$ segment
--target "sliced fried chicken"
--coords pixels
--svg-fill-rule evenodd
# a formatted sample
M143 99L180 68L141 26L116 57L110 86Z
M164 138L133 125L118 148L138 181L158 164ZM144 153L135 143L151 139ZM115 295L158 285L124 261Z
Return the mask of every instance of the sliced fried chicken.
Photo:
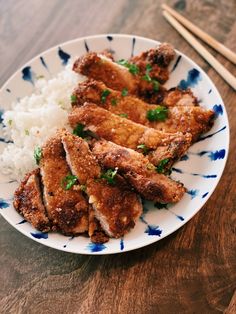
M49 139L43 147L42 150L42 157L40 161L40 168L42 177L44 202L47 210L48 215L55 229L67 235L75 235L81 233L83 233L88 230L88 203L80 190L74 186L66 187L66 179L71 173L65 157L65 152L62 145L60 136L57 133L57 135Z
M72 105L82 105L86 102L92 102L109 111L116 114L126 114L129 119L133 121L158 130L163 130L166 132L175 132L179 131L184 133L188 132L192 134L192 140L195 141L203 133L208 131L212 127L214 115L214 111L205 109L199 106L187 105L179 105L172 107L170 106L168 110L168 118L164 121L149 121L146 114L151 110L155 110L158 106L149 104L136 97L132 96L123 97L121 92L107 88L105 84L99 81L91 80L87 80L86 82L80 83L74 92L77 101ZM104 92L106 90L107 96L103 98ZM177 103L182 99L176 99Z
M102 81L108 86L115 89L122 90L126 88L130 93L135 94L138 89L138 83L139 81L137 77L133 75L124 67L114 62L109 58L102 54L99 54L94 52L90 52L76 60L73 66L73 70L78 73L80 73L91 78L97 79Z
M33 227L43 232L47 232L51 229L51 224L48 218L42 199L42 194L40 188L40 173L39 169L36 169L27 174L15 192L14 196L14 200L13 204L15 208L28 222L32 224Z
M67 160L73 174L77 176L81 184L86 185L86 192L89 198L89 202L93 207L95 216L100 223L102 227L109 236L117 238L122 236L134 227L136 221L141 214L142 210L142 206L139 198L127 185L126 181L121 176L116 176L114 184L109 184L105 178L101 179L102 172L95 158L92 154L86 141L65 131L63 132L62 139L63 145L66 152ZM83 170L81 175L82 168Z
M163 159L168 158L169 160L169 165L182 156L188 149L191 143L191 134L187 133L185 135L180 132L172 133L168 133L143 126L132 121L114 114L91 103L85 103L84 106L74 109L69 116L69 122L74 129L79 124L87 125L85 126L99 136L105 139L113 142L119 145L136 150L139 150L138 145L144 145L150 150L147 156L154 165L158 165Z
M129 61L133 64L137 64L135 65L138 66L140 75L145 75L147 70L147 66L150 69L149 74L152 79L156 79L161 83L163 83L167 81L169 77L169 72L168 67L170 63L174 58L175 57L175 53L174 49L170 44L166 43L162 43L161 45L157 47L141 53L140 55L132 57Z
M89 207L89 228L88 233L92 243L105 243L109 241L109 237L104 231L101 226L100 222L98 220L95 215L95 211L91 205Z
M104 140L99 140L101 141L94 142L92 151L102 165L103 165L107 168L118 168L120 173L124 175L132 186L146 199L156 202L165 203L171 203L179 201L182 197L185 191L185 189L182 184L174 181L165 175L157 173L154 166L149 162L148 158L137 152Z

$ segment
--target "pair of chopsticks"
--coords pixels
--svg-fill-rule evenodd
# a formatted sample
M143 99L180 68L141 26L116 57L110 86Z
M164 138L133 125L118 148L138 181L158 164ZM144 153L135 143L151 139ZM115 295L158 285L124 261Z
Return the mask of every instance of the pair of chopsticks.
M236 64L236 54L232 51L219 42L196 26L188 20L164 3L162 6L163 10L163 15L166 19L185 39L220 75L235 91L236 89L236 79L216 58L212 56L210 52L188 31L185 29L187 28L193 33L212 47L233 63Z

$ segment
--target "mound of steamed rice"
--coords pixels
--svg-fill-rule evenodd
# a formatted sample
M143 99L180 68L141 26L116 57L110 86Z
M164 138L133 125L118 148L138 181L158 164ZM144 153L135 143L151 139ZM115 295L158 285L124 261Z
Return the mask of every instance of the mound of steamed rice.
M64 127L69 129L67 116L71 109L70 98L72 92L79 80L84 79L72 71L72 67L70 63L59 73L48 81L43 78L37 80L34 92L31 96L27 96L12 104L10 110L4 112L3 117L3 122L4 126L3 131L4 137L14 142L6 145L0 156L0 168L3 173L9 175L12 179L21 180L25 173L35 168L36 164L33 156L35 147L40 146L51 136L55 133L57 129Z

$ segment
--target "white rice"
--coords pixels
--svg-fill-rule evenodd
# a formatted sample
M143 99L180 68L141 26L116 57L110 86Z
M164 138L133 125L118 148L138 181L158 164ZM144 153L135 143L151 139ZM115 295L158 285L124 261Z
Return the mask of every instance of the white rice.
M48 81L43 78L36 81L34 93L30 96L27 96L12 104L10 110L4 112L3 117L3 122L5 126L3 129L4 137L14 141L5 147L0 157L0 168L3 173L8 175L13 179L20 180L25 173L35 168L36 164L33 156L35 147L40 146L51 136L55 133L57 129L64 127L69 128L68 122L68 114L71 110L70 97L78 81L82 81L83 77L77 74L72 71L72 64L68 64L64 70Z

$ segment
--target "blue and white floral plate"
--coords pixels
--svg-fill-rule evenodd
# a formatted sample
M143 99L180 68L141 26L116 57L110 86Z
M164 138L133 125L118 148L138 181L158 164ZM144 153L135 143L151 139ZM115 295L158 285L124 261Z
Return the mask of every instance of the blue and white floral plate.
M183 54L177 51L177 56L170 66L171 72L170 78L166 85L167 88L178 86L185 88L189 86L205 108L212 109L216 111L216 119L213 127L208 133L203 135L198 142L191 146L187 155L174 165L172 178L183 182L188 191L180 202L174 205L159 209L155 208L152 203L146 201L144 213L133 230L122 239L112 239L107 243L99 245L92 244L88 238L82 236L71 238L56 233L42 234L30 226L14 209L12 205L13 194L17 184L5 176L0 175L0 211L3 217L15 228L28 237L47 246L68 252L93 255L118 253L136 249L160 240L173 232L182 226L188 221L201 209L213 192L221 177L227 158L229 146L229 127L227 115L223 102L214 84L199 66ZM33 79L30 74L43 75L48 79L62 70L70 58L82 55L89 51L100 51L106 49L111 49L116 59L125 59L156 46L159 43L153 40L136 36L116 34L112 35L100 35L76 39L57 46L42 53L30 61L19 70L5 83L0 92L0 109L2 113L14 100L33 93ZM0 138L1 149L7 144L4 138Z

